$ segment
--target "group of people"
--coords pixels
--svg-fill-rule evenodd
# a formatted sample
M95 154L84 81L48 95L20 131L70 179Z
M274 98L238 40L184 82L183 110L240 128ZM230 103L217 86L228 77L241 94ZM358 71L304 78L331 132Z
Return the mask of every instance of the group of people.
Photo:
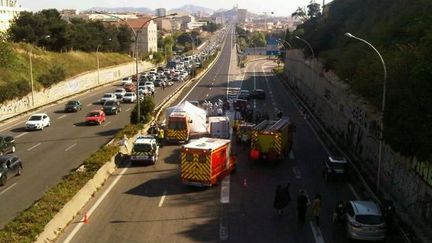
M278 215L282 215L285 207L288 206L291 200L290 191L290 183L288 183L286 187L282 187L279 183L276 188L274 203L273 205L275 210ZM309 200L304 190L300 190L297 199L297 220L299 224L304 224L306 220L306 213L308 208ZM315 219L316 226L320 226L321 201L321 195L317 194L314 199L311 206L312 213Z
M157 123L153 123L147 131L147 134L152 135L155 137L158 142L159 146L163 147L164 135L164 131L163 127L160 127Z
M202 105L203 109L205 109L207 113L207 114L212 116L215 115L222 116L224 113L224 107L225 109L224 103L223 101L219 99L219 100L213 103L209 101L204 101L204 103Z

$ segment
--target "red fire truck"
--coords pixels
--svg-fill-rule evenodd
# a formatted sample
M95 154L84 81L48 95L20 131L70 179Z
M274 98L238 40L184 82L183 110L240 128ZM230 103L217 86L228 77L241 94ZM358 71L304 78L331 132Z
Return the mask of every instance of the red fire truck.
M235 170L236 162L235 157L231 155L231 145L230 140L204 137L199 139L194 140L187 144L182 146L181 153L181 178L183 183L188 185L203 186L211 186L217 184L219 180Z

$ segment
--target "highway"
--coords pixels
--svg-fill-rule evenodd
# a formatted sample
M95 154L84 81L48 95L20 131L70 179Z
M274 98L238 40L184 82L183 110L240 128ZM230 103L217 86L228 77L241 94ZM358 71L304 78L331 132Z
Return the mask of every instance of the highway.
M51 126L39 131L25 131L25 123L30 114L13 119L0 127L0 133L14 136L16 141L16 154L23 162L23 174L18 177L9 178L5 186L0 187L0 228L20 212L30 206L43 195L43 193L60 181L62 177L78 167L87 158L110 140L122 128L129 123L130 114L135 104L122 104L122 111L117 115L107 115L107 121L100 126L85 126L84 121L85 115L91 111L102 107L97 102L105 92L112 92L121 85L119 81L78 95L72 99L79 99L83 104L82 110L76 113L63 113L64 106L67 100L39 109L33 113L45 112L51 118ZM173 86L164 89L158 88L155 93L155 103L158 104L183 83L175 82Z
M357 189L355 177L349 183L339 182L326 183L322 175L322 162L330 152L316 135L291 99L290 94L271 71L275 63L266 59L248 63L244 78L238 78L238 71L233 68L232 36L229 35L218 62L183 99L190 100L218 99L224 97L228 88L240 87L244 89L260 88L266 90L266 100L252 101L257 110L266 111L272 119L276 116L275 107L287 115L296 126L293 151L288 159L276 164L253 163L247 159L247 148L233 143L233 151L237 154L238 162L237 172L226 178L220 185L209 188L196 188L183 185L180 180L179 144L162 147L158 162L152 166L131 165L126 163L111 176L105 185L85 207L72 223L62 233L57 242L294 242L315 243L331 242L348 242L342 229L331 224L331 216L334 207L339 200L347 200L365 197ZM298 225L296 221L296 201L297 191L304 188L311 201L317 193L322 195L321 227L316 226L309 211L305 225ZM275 189L277 184L285 185L291 183L291 202L282 216L274 213L273 204ZM229 190L228 203L221 203L222 187ZM83 224L82 218L84 214L88 215L89 223ZM399 236L388 242L398 242Z

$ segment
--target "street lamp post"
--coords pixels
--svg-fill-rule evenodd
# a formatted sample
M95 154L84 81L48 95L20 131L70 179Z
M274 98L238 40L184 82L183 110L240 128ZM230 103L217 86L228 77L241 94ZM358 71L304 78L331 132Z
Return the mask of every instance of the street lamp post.
M384 74L383 81L382 101L381 108L380 127L379 138L379 142L378 161L377 178L376 187L376 191L379 192L380 185L381 169L382 156L383 138L384 123L383 122L385 110L386 97L387 75L387 70L385 62L381 54L380 53L372 44L365 40L361 38L355 36L349 33L345 33L345 36L355 39L362 42L366 44L374 50L378 56L382 64L383 68L383 76Z
M99 49L101 45L102 44L98 44L96 51L97 65L97 76L98 84L100 84L100 68L99 53ZM109 38L108 37L108 41L110 41L113 39Z
M303 39L298 36L295 36L295 38L300 40L306 44L309 48L311 51L313 59L315 58L315 55L312 47L309 42Z
M194 53L195 45L195 41L191 34L188 32L184 32L186 33L187 33L187 34L191 40L192 42L192 55Z
M33 72L32 57L33 45L34 45L41 40L44 39L50 38L50 35L47 35L43 37L36 41L31 44L29 52L29 61L30 75L31 87L32 103L32 107L34 107L34 83Z
M135 53L136 74L137 82L139 82L138 59L138 33L143 29L146 24L156 19L164 18L168 16L174 16L178 14L176 13L175 13L163 16L159 16L151 18L144 22L137 31L124 19L121 18L117 16L101 12L95 12L98 14L102 14L119 20L124 22L132 31L135 39L134 47ZM137 105L137 123L140 123L140 115L141 117L140 110L140 97L139 90L137 87L136 92L136 94L138 98Z

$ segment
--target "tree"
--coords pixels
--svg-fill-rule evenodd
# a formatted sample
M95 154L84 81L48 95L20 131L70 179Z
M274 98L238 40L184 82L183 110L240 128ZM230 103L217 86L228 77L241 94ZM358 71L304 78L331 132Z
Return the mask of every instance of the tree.
M307 10L308 8L307 14L309 18L316 18L321 16L320 4L317 3L313 0L311 0L309 5L307 5Z
M296 11L291 14L292 17L300 19L303 23L304 22L309 19L307 13L306 15L306 11L305 8L299 7L298 7Z
M148 122L151 120L153 109L154 111L155 105L153 98L149 97L144 97L144 99L140 101L140 108L141 122L144 123ZM130 122L133 124L137 124L137 108L138 106L136 105L131 113L130 118Z

